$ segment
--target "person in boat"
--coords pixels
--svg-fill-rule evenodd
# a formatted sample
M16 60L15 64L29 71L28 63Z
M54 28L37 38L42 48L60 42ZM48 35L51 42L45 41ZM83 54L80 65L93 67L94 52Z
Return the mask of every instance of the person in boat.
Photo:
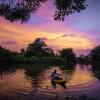
M51 82L52 86L55 88L56 88L56 84L55 80L59 80L63 78L59 77L63 75L57 73L57 69L56 71L55 69L51 75L51 79L52 77ZM63 83L59 83L65 90L66 88L65 82L61 82Z
M51 75L52 81L57 80L61 77L59 76L63 76L59 74L58 75L57 70L54 70L52 74Z
M54 70L51 75L50 78L51 76L51 83L54 88L56 88L56 86L55 79L56 81L59 77L59 73L58 75L57 70Z

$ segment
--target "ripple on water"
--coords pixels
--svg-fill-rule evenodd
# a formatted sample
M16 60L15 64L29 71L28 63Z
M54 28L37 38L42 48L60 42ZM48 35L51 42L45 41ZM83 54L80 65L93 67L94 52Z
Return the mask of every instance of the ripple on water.
M1 77L0 78L0 97L2 94L7 95L29 95L31 92L32 94L35 93L40 94L51 95L53 96L57 94L65 95L68 94L85 94L96 95L100 95L100 82L97 78L93 76L93 74L91 70L86 67L88 66L82 66L77 65L74 70L62 70L59 66L55 67L50 67L45 69L37 74L36 75L38 76L34 76L34 74L30 75L30 71L22 69L17 69L15 72L8 74L5 75L5 74ZM57 83L56 89L51 85L51 81L49 77L55 68L58 72L58 73L62 74L65 79L67 80L66 85L67 88L65 89L61 86L58 84ZM30 76L27 75L26 72L29 73ZM35 73L35 70L34 72L31 73Z

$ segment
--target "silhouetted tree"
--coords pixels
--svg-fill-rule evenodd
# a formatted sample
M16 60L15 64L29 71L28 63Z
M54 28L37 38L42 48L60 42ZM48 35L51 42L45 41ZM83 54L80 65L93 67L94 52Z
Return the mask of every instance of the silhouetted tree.
M100 61L100 45L94 48L93 49L90 54L91 58L91 60L95 62L95 61L98 62Z
M10 51L6 49L1 46L0 47L0 57L6 57L10 55Z
M74 52L73 49L69 48L64 48L66 49L61 49L63 50L59 51L60 56L66 60L67 62L68 63L76 61L76 57Z
M48 47L44 49L44 55L47 56L54 56L55 55L53 50L50 48Z
M92 63L92 67L94 75L94 76L100 80L100 63Z
M2 47L1 45L0 47L0 57L7 57L15 55L19 54L16 52L14 52Z
M25 53L25 49L21 49L21 54L24 55Z
M37 8L40 8L41 4L46 2L48 0L0 0L0 16L5 18L6 20L10 20L11 22L16 21L21 21L22 23L27 21L29 20L32 13L37 13L35 12L39 9ZM87 5L85 4L86 0L53 0L54 2L55 7L56 5L56 9L54 17L55 20L63 21L65 18L65 16L67 16L76 12L79 12L87 8L86 7Z
M8 61L12 59L9 59L13 56L15 56L19 54L18 52L14 52L2 47L1 45L0 48L0 62L10 62Z
M89 64L91 61L90 57L88 56L90 55L83 56L85 55L79 55L81 56L77 57L77 60L79 64Z
M65 17L66 16L67 16L76 12L79 12L87 8L85 7L88 5L85 4L86 0L55 0L56 10L54 17L55 20L64 21Z
M26 56L50 56L54 55L54 53L52 49L47 47L47 46L43 39L41 38L37 38L33 43L29 44L27 48L26 49Z

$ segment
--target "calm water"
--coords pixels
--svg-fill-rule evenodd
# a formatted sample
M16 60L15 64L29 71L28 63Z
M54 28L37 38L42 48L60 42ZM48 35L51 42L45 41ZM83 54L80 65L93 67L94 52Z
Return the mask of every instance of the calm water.
M3 100L7 98L9 98L9 100L27 100L31 98L35 98L33 100L37 99L33 96L36 95L48 95L53 97L53 96L57 95L62 96L62 95L64 96L68 95L76 97L86 94L88 97L92 97L96 99L96 100L100 100L100 82L98 74L98 70L96 71L95 72L91 65L78 65L78 64L73 68L72 66L71 68L68 66L49 66L25 65L17 65L19 66L10 65L6 66L0 65L1 69L0 70L0 98ZM67 82L66 83L66 89L62 87L62 86L58 84L56 85L56 89L52 86L51 81L49 77L55 68L56 70L57 68L58 73L62 74L64 78Z

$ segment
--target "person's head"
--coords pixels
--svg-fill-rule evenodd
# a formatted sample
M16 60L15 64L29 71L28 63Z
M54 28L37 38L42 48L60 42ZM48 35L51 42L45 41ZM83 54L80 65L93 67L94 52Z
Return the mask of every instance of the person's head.
M58 72L56 71L58 70L54 70L54 73Z

